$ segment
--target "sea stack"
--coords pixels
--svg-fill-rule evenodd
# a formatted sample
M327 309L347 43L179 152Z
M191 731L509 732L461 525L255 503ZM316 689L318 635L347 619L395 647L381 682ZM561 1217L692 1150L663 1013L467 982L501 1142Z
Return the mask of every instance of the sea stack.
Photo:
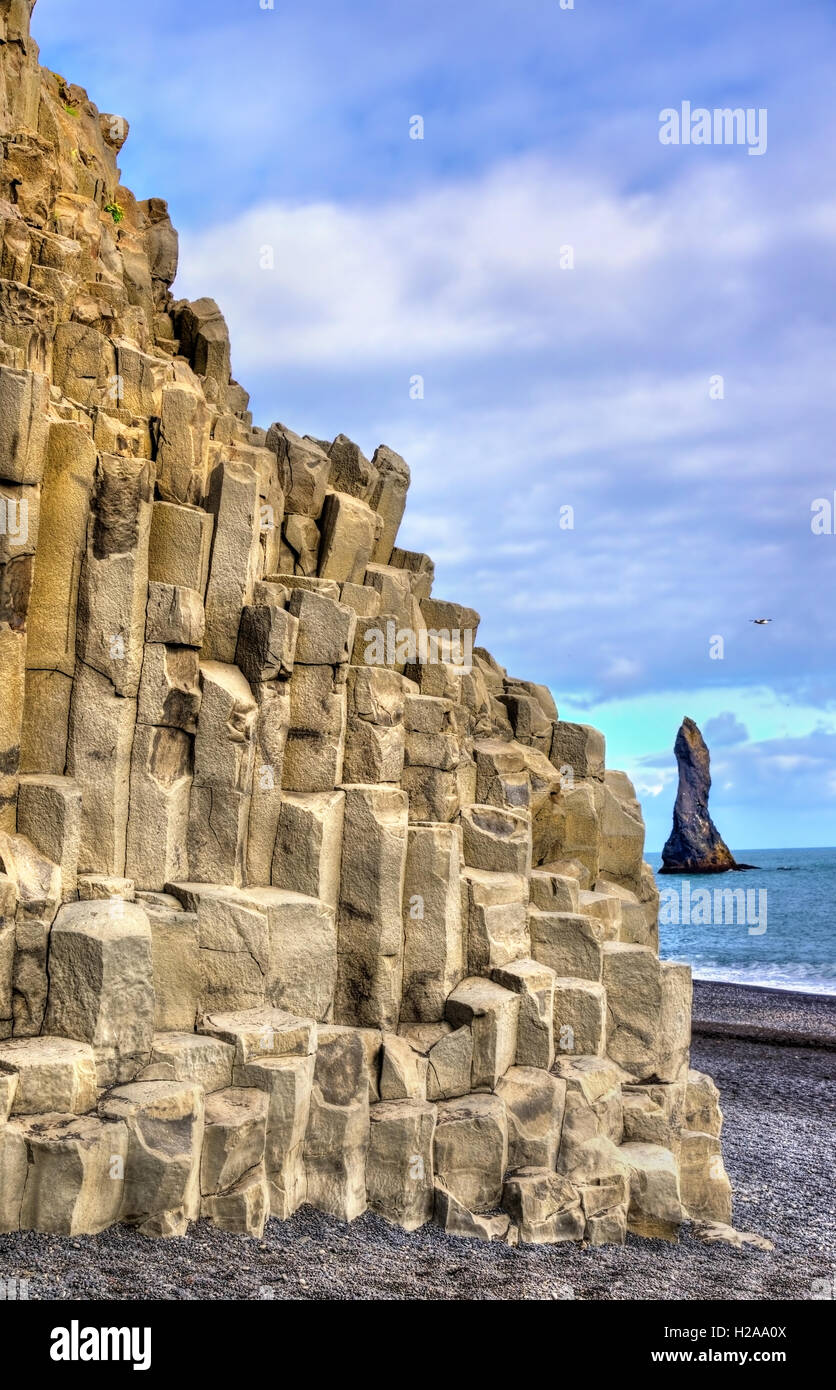
M672 831L662 852L661 873L716 873L752 867L737 863L718 831L709 813L708 803L711 784L709 751L699 728L692 719L686 717L679 729L674 747L679 773L678 791L674 809Z

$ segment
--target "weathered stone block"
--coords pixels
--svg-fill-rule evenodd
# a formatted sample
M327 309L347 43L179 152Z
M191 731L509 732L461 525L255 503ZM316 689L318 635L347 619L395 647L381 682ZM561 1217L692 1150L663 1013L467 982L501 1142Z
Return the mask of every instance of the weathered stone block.
M3 1062L0 1066L0 1126L5 1125L10 1115L18 1084L18 1073L10 1069L6 1071L7 1063Z
M684 1123L688 1129L703 1132L719 1137L722 1129L723 1115L720 1106L720 1094L716 1084L710 1076L692 1069L688 1073L683 1118Z
M508 1129L508 1167L511 1171L531 1167L555 1169L560 1141L565 1105L566 1081L536 1067L512 1066L497 1083L496 1092L505 1105Z
M689 1065L691 1032L692 984L690 965L663 959L660 963L660 979L662 996L659 1026L658 1051L655 1066L655 1074L662 1082L674 1082L687 1079Z
M626 1143L619 1148L619 1155L628 1166L630 1175L630 1196L628 1216L628 1229L634 1234L676 1242L681 1223L684 1218L676 1160L670 1151L651 1144Z
M81 1114L95 1109L97 1095L96 1064L94 1050L85 1043L58 1036L37 1037L13 1039L0 1044L0 1067L12 1069L17 1079L11 1105L12 1115L49 1113Z
M268 1109L268 1098L262 1091L252 1088L233 1087L213 1093L205 1101L205 1125L200 1164L200 1186L203 1197L224 1192L233 1187L251 1170L259 1166L264 1158Z
M433 1181L433 1138L436 1120L435 1107L421 1100L404 1099L372 1106L370 1112L370 1139L366 1162L366 1180L369 1206L389 1221L409 1231L416 1230L431 1218L434 1204Z
M671 1150L677 1156L679 1152L680 1137L683 1126L685 1101L685 1082L671 1084L623 1085L624 1141L655 1144Z
M223 1192L204 1197L201 1201L201 1215L205 1217L215 1226L223 1230L246 1235L254 1239L261 1239L270 1211L270 1193L264 1164L259 1164L248 1172L232 1187Z
M434 1220L446 1234L466 1238L477 1239L489 1242L509 1239L510 1219L506 1214L483 1215L472 1212L451 1193L437 1179L435 1186Z
M366 1156L369 1143L369 1094L363 1044L356 1032L331 1035L327 1047L317 1052L309 1119L304 1144L304 1157L308 1202L319 1209L327 1211L343 1220L352 1220L366 1209L367 1199L365 1176Z
M148 554L153 492L153 468L147 460L105 455L98 458L95 519L91 528L79 586L76 647L79 661L108 680L117 696L133 699L137 695L143 656L148 578Z
M391 783L398 784L402 779L404 762L405 736L403 727L399 725L387 727L374 724L359 719L349 718L347 722L343 771L344 781L362 784Z
M4 905L3 954L5 958L4 1014L8 1019L10 1002L15 1036L28 1037L41 1032L48 988L47 955L50 928L61 903L61 876L58 866L43 857L25 837L0 833L0 866ZM8 929L14 920L13 933Z
M194 590L202 598L206 590L214 522L212 514L199 508L165 501L154 501L149 541L149 581L167 585L180 586Z
M679 1163L682 1204L691 1220L711 1221L732 1224L732 1188L723 1163L720 1137L687 1129L682 1131Z
M315 1059L314 1054L306 1055L271 1056L236 1065L235 1074L236 1084L259 1088L267 1098L267 1114L265 1160L271 1215L286 1220L306 1198L306 1184L303 1157L303 1144L308 1125Z
M18 832L29 839L47 859L58 865L61 875L62 898L66 901L75 898L81 829L81 790L73 779L45 774L27 774L20 778L17 811Z
M605 754L605 740L603 734L593 727L559 720L554 725L550 759L556 768L570 771L575 780L590 778L600 780L604 777Z
M409 799L409 823L434 822L449 822L455 819L462 802L457 772L425 767L404 767L401 784Z
M151 933L147 916L138 906L112 900L65 905L59 912L50 935L49 966L49 991L44 1028L49 1034L82 1040L94 1047L100 1086L112 1085L134 1076L149 1059L154 1029L154 1000Z
M40 507L38 557L34 571L27 623L28 633L27 664L30 671L43 675L53 669L70 678L75 673L76 619L80 573L86 549L90 504L95 484L97 459L95 446L87 428L75 421L63 420L50 422ZM43 763L31 764L26 765L33 771L47 770ZM54 772L64 771L56 764L47 769ZM64 721L64 753L66 746L66 715Z
M470 1026L473 1038L473 1056L472 1085L475 1090L484 1087L492 1090L514 1061L516 1055L518 1018L520 1006L519 996L488 980L478 977L471 977L461 982L447 999L446 1018L455 1027Z
M460 813L463 836L464 863L470 867L489 872L528 875L531 865L531 829L529 816L493 806L465 806Z
M373 552L373 560L385 565L393 564L392 555L395 541L405 507L410 478L410 469L401 456L382 444L375 452L372 461L372 467L375 477L365 498L382 520L383 524Z
M333 492L326 497L322 513L319 574L322 578L361 584L377 541L379 521L374 512L362 501L345 493Z
M349 785L345 789L345 807L338 929L339 960L335 1017L340 1023L396 1029L402 993L404 934L402 911L407 845L407 798L397 789Z
M468 970L473 975L485 973L531 955L531 945L528 928L528 885L524 875L497 873L467 867L462 872L462 907L466 917Z
M598 878L601 841L601 832L595 790L597 783L580 783L573 786L568 785L546 802L535 817L533 824L533 857L535 863L547 865L565 873L571 860L582 866L583 888L589 888Z
M473 1041L471 1029L465 1025L454 1030L448 1022L400 1024L399 1033L406 1038L414 1049L423 1053L428 1059L427 1082L427 1099L432 1100L448 1099L467 1094L471 1088L473 1053Z
M414 1100L426 1100L428 1062L425 1055L412 1047L406 1037L383 1031L382 1040L379 1092L381 1101Z
M235 656L235 662L251 685L263 682L288 679L293 670L299 630L298 620L281 606L263 604L258 606L246 606L242 609Z
M518 1066L550 1068L554 1060L554 1011L555 971L531 959L521 959L493 971L493 980L506 989L519 995L521 1000L518 1021L516 1060Z
M592 981L567 977L556 977L554 999L554 1032L556 1056L602 1055L604 1050L606 1023L606 994L602 985Z
M253 738L257 714L257 706L247 681L237 667L214 662L200 662L202 697L198 733L195 741L194 762L195 781L200 785L249 792L252 780Z
M401 1018L405 1021L435 1021L442 1018L447 997L466 973L467 965L459 883L461 859L461 829L451 823L408 827L403 907L404 953Z
M20 1228L67 1236L99 1233L119 1219L123 1195L122 1169L128 1153L128 1134L124 1125L92 1115L77 1116L53 1114L17 1123L16 1127L25 1145L27 1156L27 1176L20 1209Z
M315 591L297 588L292 591L288 603L288 614L296 618L298 625L298 638L296 646L296 659L300 664L335 666L348 663L353 648L356 625L356 615L353 609Z
M276 886L319 899L334 908L338 904L345 795L340 789L326 792L305 793L283 792L272 863L271 882Z
M189 827L190 796L192 784L192 742L187 732L176 727L155 727L149 724L137 723L131 757L130 812L127 829L125 871L141 889L160 889L168 881L188 878L189 872L187 854ZM174 698L168 708L169 718L179 717L171 707L181 692L174 692Z
M199 1024L199 1030L234 1046L236 1067L253 1061L261 1063L268 1058L290 1056L306 1056L316 1051L316 1025L312 1019L299 1018L281 1009L265 1006L257 1009L215 1013L204 1016Z
M598 790L601 843L599 862L600 872L620 882L637 893L641 883L645 829L640 807L634 796L623 800L616 795L608 782Z
M515 743L508 743L497 740L484 740L475 742L473 749L477 773L476 798L480 805L488 804L510 810L523 811L528 809L530 804L530 787L522 747Z
M562 875L547 869L537 869L532 871L529 882L531 906L545 912L578 913L580 906L580 891L577 879L567 875Z
M623 1134L623 1106L620 1085L622 1073L609 1059L587 1056L557 1058L553 1072L566 1083L566 1098L557 1169L580 1183L600 1181L624 1170L624 1161L618 1157Z
M194 1084L172 1081L148 1081L122 1086L110 1092L100 1104L102 1118L121 1120L128 1131L127 1155L124 1167L124 1184L120 1220L137 1226L146 1234L183 1234L188 1222L199 1215L200 1195L199 1171L204 1129L204 1102L202 1089Z
M532 907L528 918L531 940L531 953L534 959L552 968L558 976L585 979L600 982L602 977L604 943L608 939L609 927L598 919L579 914L544 912Z
M253 687L258 704L258 712L255 725L253 775L248 824L246 869L247 883L254 886L269 886L271 879L271 870L281 811L283 765L290 723L290 705L289 682L274 681Z
M434 1168L437 1179L454 1198L470 1211L476 1213L492 1210L500 1205L504 1174L507 1167L508 1141L505 1107L499 1097L487 1094L472 1094L439 1103L437 1110L437 1121L434 1138Z
M209 575L206 591L204 657L220 663L234 663L241 612L250 601L259 566L258 478L254 469L246 464L226 461L219 464L212 475L208 504L215 520Z
M529 1165L508 1178L504 1186L502 1200L503 1206L519 1229L519 1238L522 1243L541 1244L552 1244L567 1240L581 1240L584 1234L585 1220L578 1190L571 1182L545 1165Z
M182 352L191 360L194 370L199 376L209 378L217 387L217 399L221 405L225 404L227 391L230 385L230 346L228 329L222 313L215 301L206 296L195 301L180 303L177 320Z
M180 912L178 905L173 908L155 908L145 902L144 907L151 927L153 976L155 999L155 1024L154 1047L159 1035L193 1030L201 1001L201 977L198 920L196 914ZM154 1048L149 1065L154 1062ZM189 1079L178 1075L172 1079ZM217 1089L206 1085L206 1090Z
M48 428L46 413L49 403L49 381L44 375L0 365L0 471L0 476L11 482L30 484L41 483Z
M119 876L124 875L128 818L131 753L136 717L136 701L117 694L107 677L80 662L73 685L70 710L67 755L67 774L81 787L82 807L79 869Z
M233 1082L233 1065L236 1051L233 1045L218 1037L190 1032L170 1031L154 1033L150 1062L140 1075L140 1080L173 1080L193 1083L209 1093L229 1087Z
M269 940L269 960L265 983L265 998L272 1006L313 1017L321 1022L332 1018L338 969L338 941L334 907L324 901L282 888L256 887L247 889L241 900L265 913Z
M346 686L334 677L341 668L301 665L296 668L291 686L290 726L282 769L282 782L285 789L298 792L332 791L342 781L346 720Z
M24 713L26 638L25 632L13 630L4 621L0 625L0 677L4 697L0 707L0 793L0 829L14 834L22 728Z
M428 555L394 547L388 560L382 562L394 567L403 569L408 573L414 597L420 601L430 596L435 573L435 565ZM381 535L381 542L385 538Z
M195 589L184 585L150 581L148 591L145 639L147 643L158 643L169 646L182 646L200 648L203 642L205 623L202 595Z
M661 1004L661 989L659 963L653 952L645 947L610 942L604 947L603 980L606 988L609 1017L607 1033L607 1053L640 1080L653 1074L652 1058L655 1054Z
M327 453L312 439L302 438L282 424L273 424L267 434L267 446L276 453L281 475L287 477L286 509L288 513L316 519L321 513L330 474L331 466Z
M260 911L228 897L200 896L197 909L200 987L198 1012L213 1014L217 1011L254 1009L264 1006L266 982L269 971L269 934L266 916Z

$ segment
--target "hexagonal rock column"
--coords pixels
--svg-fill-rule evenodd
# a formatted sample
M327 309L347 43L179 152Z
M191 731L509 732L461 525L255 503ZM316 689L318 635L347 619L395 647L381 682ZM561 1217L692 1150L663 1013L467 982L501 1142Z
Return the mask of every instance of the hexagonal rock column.
M209 1096L206 1101L204 1138L200 1166L201 1214L221 1228L261 1237L269 1212L269 1198L264 1163L268 1102L266 1094L251 1088L229 1088Z
M407 797L398 788L348 785L345 789L345 809L338 926L338 971L335 1018L348 1025L396 1028L401 1004L404 939L402 908L407 846Z
M304 1158L307 1187L307 1201L313 1206L349 1221L362 1214L367 1206L365 1171L369 1136L369 1092L365 1054L361 1037L353 1030L332 1033L317 1052L309 1120L304 1143Z
M437 1021L443 1018L446 998L466 973L466 944L462 918L460 879L462 834L460 827L446 822L424 825L410 825L408 830L403 912L404 936L403 994L400 1018L404 1021Z

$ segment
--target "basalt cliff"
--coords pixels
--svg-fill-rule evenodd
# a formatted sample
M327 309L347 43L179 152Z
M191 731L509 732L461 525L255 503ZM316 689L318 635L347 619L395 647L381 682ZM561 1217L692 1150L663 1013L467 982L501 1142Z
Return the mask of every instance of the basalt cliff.
M116 168L127 121L97 110L82 89L40 66L29 28L32 0L0 0L0 1229L78 1234L125 1221L152 1235L179 1236L196 1218L252 1235L306 1203L349 1221L370 1208L408 1230L432 1219L453 1233L519 1242L624 1242L626 1231L673 1240L687 1216L729 1220L731 1195L720 1152L721 1115L714 1083L689 1069L690 970L658 957L656 886L643 857L643 817L626 775L605 769L604 740L594 729L561 720L547 688L511 677L484 648L466 658L479 615L433 593L432 559L397 546L410 471L387 446L368 458L344 435L328 441L252 424L246 391L231 378L227 327L215 303L173 298L178 242L163 200L135 201Z

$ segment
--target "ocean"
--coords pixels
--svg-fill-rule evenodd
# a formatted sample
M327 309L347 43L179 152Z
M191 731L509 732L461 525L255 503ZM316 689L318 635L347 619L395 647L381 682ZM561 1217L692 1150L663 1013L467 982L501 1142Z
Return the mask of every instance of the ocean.
M694 978L725 981L836 995L836 849L735 850L735 859L760 866L756 870L718 875L656 875L663 902L660 917L660 955L692 964ZM714 894L728 890L745 890L745 903L738 892L735 901ZM661 864L661 854L645 855L656 872Z

